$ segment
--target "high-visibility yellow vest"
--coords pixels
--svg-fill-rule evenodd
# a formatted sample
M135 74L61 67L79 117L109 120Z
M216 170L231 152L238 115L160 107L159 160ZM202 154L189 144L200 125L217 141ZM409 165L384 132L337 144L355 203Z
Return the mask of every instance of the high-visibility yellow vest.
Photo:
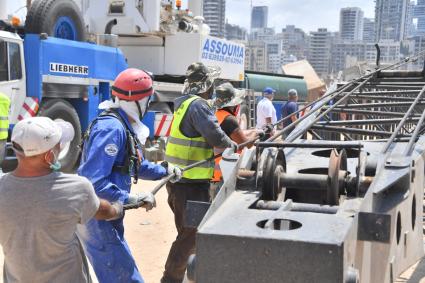
M0 93L0 140L2 140L7 139L8 135L9 123L9 115L10 101L9 97L2 93Z
M206 142L205 138L201 137L190 138L185 136L180 130L181 123L191 103L197 99L202 99L196 95L183 102L179 108L174 113L170 134L167 143L165 155L165 160L171 164L183 168L196 162L210 158L213 156L213 148ZM199 166L183 172L183 178L195 180L210 180L213 174L214 168L214 160L212 160Z

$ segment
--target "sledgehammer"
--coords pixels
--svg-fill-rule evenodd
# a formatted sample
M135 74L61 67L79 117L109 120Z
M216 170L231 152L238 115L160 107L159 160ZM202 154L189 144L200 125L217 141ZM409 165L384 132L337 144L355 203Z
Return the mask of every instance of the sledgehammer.
M222 156L222 152L218 154L213 156L207 159L196 162L189 165L187 167L181 168L181 172L182 172L186 171L203 164L214 160ZM171 174L160 181L159 184L150 192L154 195L169 181L175 177L175 174ZM127 204L123 206L124 210L135 209L142 207L144 204L144 202L138 202L140 203L132 204ZM255 142L259 137L256 137L255 139L247 141L238 145L238 149L242 148L246 146L251 143Z

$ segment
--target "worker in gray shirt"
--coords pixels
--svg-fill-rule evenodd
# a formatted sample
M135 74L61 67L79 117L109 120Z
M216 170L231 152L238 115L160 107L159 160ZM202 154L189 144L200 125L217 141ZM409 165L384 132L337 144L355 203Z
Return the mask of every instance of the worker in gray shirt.
M122 217L123 212L122 204L118 203L111 204L107 201L98 199L90 182L81 176L59 173L60 165L58 158L60 151L60 146L71 141L74 135L74 129L70 123L63 121L55 122L45 117L35 117L19 121L13 129L11 141L18 160L18 166L14 171L2 176L0 180L0 244L3 248L5 256L3 282L7 283L24 282L35 282L39 283L50 282L72 283L91 282L86 258L82 247L77 235L77 224L84 224L93 217L99 219L110 220Z
M169 138L167 143L165 160L174 166L185 167L196 162L213 157L213 147L232 148L236 151L237 145L222 131L212 108L206 100L212 98L214 87L214 81L220 73L217 68L210 68L201 63L193 63L188 67L183 95L175 101L175 110ZM167 283L182 282L186 268L188 257L195 251L195 243L196 229L184 227L184 220L185 205L188 200L208 202L210 182L214 168L214 160L183 172L182 178L176 182L167 182L168 202L173 212L178 235L171 248L165 265L165 269L161 283Z

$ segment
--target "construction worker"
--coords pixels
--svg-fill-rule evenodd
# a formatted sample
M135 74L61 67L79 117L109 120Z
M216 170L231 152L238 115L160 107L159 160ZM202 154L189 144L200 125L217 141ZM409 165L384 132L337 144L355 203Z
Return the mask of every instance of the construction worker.
M277 120L276 113L276 111L272 103L276 91L272 88L270 87L266 87L263 91L263 98L257 105L257 123L256 125L257 129L263 129L265 126L275 124Z
M1 164L4 158L5 154L6 142L8 137L9 123L9 115L10 101L9 97L2 93L0 93L0 174L1 172Z
M170 164L181 167L185 167L195 162L213 157L213 147L225 148L230 147L236 150L237 146L224 132L220 127L212 109L207 100L212 98L215 80L220 74L218 69L206 67L203 63L193 63L187 68L185 86L183 92L184 96L176 99L175 104L174 118L166 149L165 160ZM165 270L161 282L165 283L172 282L182 282L189 256L194 253L195 245L196 228L184 227L184 213L187 200L208 202L210 182L214 169L214 160L211 161L189 170L184 171L181 181L167 183L168 203L173 212L178 235L171 248L165 266Z
M144 192L136 194L130 192L132 177L136 183L139 177L148 180L157 180L171 173L175 175L176 182L181 174L180 169L171 165L166 168L152 163L144 159L141 154L141 146L149 135L149 130L141 121L147 110L149 102L154 91L152 79L148 73L137 69L127 69L118 75L112 87L113 100L103 102L98 107L104 111L92 122L84 136L84 144L81 163L77 174L87 177L93 184L98 196L111 202L119 201L125 204L133 204L144 202L144 207L149 210L156 206L153 194L149 192ZM113 221L102 221L92 220L87 223L87 237L85 243L87 252L98 279L101 283L110 282L143 282L124 236L123 217Z
M239 91L234 88L231 83L225 82L217 87L215 90L214 106L218 109L215 114L217 118L221 128L232 140L238 144L244 143L250 140L254 140L255 137L264 135L264 131L255 129L243 131L240 127L237 119L237 115L241 104L244 100L245 92ZM221 161L221 157L217 157L215 161L214 175L211 181L210 190L210 195L211 201L215 197L223 182L222 173L219 166L219 162ZM226 149L220 148L214 147L214 155L221 153ZM249 147L253 145L250 143Z
M298 98L298 94L296 90L291 88L288 92L288 99L286 103L282 106L281 111L282 119L292 115L290 118L282 122L282 127L284 128L288 126L297 120L297 116L292 114L298 111L298 102L297 104ZM291 130L284 133L282 137L284 141L294 129L293 127Z
M74 129L70 123L63 121L54 121L46 117L33 117L22 120L15 125L11 136L12 146L18 161L17 167L14 171L4 175L0 179L0 244L3 248L5 256L4 272L3 277L5 282L91 282L89 270L84 251L77 235L77 228L79 224L84 224L92 218L112 220L121 217L123 209L122 204L118 203L111 204L107 201L98 199L91 183L85 178L72 174L64 174L58 171L61 167L58 157L60 153L61 145L70 142L74 136Z

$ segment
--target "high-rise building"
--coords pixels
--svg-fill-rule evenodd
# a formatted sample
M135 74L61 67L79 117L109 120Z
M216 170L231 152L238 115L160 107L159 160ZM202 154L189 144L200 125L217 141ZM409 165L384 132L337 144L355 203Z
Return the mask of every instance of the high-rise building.
M332 33L325 28L320 28L314 32L310 32L309 53L308 60L316 72L322 77L328 75L330 71L330 61L332 41Z
M417 20L416 33L417 35L422 36L420 35L425 35L425 0L417 0L417 4L414 6L413 11L413 18Z
M405 24L404 39L411 37L415 35L415 26L413 20L414 14L415 2L410 0L408 0L407 5L406 15Z
M266 6L255 6L252 8L251 15L251 32L256 29L259 29L266 28L268 24L268 7Z
M363 25L363 41L368 42L375 42L375 23L373 18L364 18Z
M262 41L249 41L245 49L245 69L248 70L254 71L265 72L267 69L267 57L265 43Z
M211 29L210 34L214 36L221 37L225 37L225 7L226 5L225 0L203 0L203 16L205 19L206 24L208 24Z
M359 8L355 7L350 7L346 8L342 8L340 11L340 26L339 30L341 39L348 40L361 40L363 36L363 21L364 15L363 11Z
M287 54L296 56L300 60L305 59L308 48L308 37L302 29L298 28L293 25L288 25L282 29L282 33L278 34L277 36L282 38L284 47L283 47Z
M387 40L401 41L406 37L405 33L406 27L406 17L408 17L408 11L410 0L376 0L375 13L376 41Z
M237 25L233 25L228 23L226 23L225 28L225 36L227 40L246 40L247 35L247 31L243 28Z

